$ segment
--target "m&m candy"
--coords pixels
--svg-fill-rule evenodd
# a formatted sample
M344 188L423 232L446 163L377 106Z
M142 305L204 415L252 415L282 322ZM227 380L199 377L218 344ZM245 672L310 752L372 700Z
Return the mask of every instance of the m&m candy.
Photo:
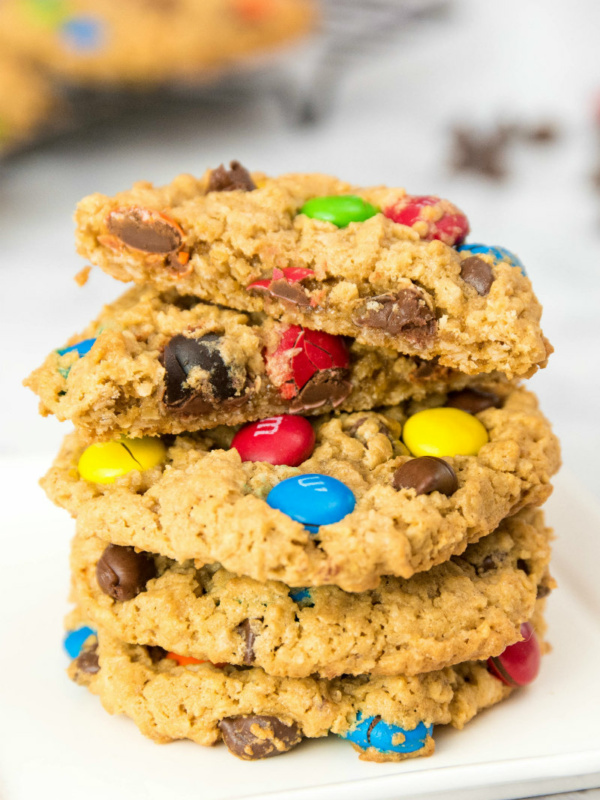
M243 461L264 462L276 465L298 466L308 459L314 450L315 440L315 434L311 425L305 418L291 415L281 415L245 425L234 436L231 447L238 451Z
M90 338L81 341L73 345L63 348L57 350L58 355L62 356L70 352L77 352L80 357L84 356L90 351L96 340L96 338Z
M280 395L286 400L296 399L298 408L294 410L317 408L329 402L334 408L341 403L352 389L345 377L350 360L348 347L343 337L329 334L324 332L305 329L300 326L289 326L282 331L276 349L265 354L265 361L267 373L274 384L278 387Z
M413 730L407 730L395 725L385 722L380 716L371 716L365 717L359 712L355 726L339 736L348 740L362 749L374 748L382 753L411 753L422 749L425 745L428 737L432 736L433 726L420 722Z
M479 243L463 244L457 248L459 252L468 252L474 255L489 254L498 261L505 262L520 269L523 275L527 275L524 266L520 259L513 253L507 249L499 246L492 246Z
M317 533L320 526L337 522L353 511L356 502L352 491L342 482L329 476L320 474L305 474L286 479L278 484L271 490L266 499L268 505L281 511L293 519L302 523L312 533Z
M71 352L77 352L80 358L82 357L90 351L96 340L96 338L89 338L73 345L56 350L59 356L63 356ZM58 370L61 375L66 379L70 373L71 366L66 367L59 367Z
M96 635L96 631L88 626L81 626L79 628L69 631L64 638L63 642L65 650L71 659L77 658L80 654L87 639L91 636Z
M481 447L489 441L487 430L476 417L464 411L454 408L443 407L423 410L411 416L405 423L402 435L403 441L413 456L430 456L441 458L462 455L477 455Z
M440 240L451 246L458 244L464 240L469 231L469 223L462 211L448 201L434 196L415 196L405 195L392 205L384 209L384 215L395 222L413 228L422 240Z
M541 659L541 650L532 625L528 622L521 625L521 633L523 640L507 647L499 656L488 659L488 669L493 675L506 684L512 687L524 686L532 682L538 675Z
M292 600L297 604L304 603L304 605L315 605L311 600L310 590L306 588L291 588L289 591L289 595Z
M78 463L78 472L83 479L94 483L107 484L112 483L118 478L134 470L143 471L159 465L166 460L166 447L159 438L151 437L146 437L139 439L129 439L122 436L121 440L91 444L82 454Z
M341 195L339 196L327 196L314 198L306 202L300 209L300 213L314 219L330 222L340 228L346 227L352 222L363 222L379 213L378 208L355 195Z

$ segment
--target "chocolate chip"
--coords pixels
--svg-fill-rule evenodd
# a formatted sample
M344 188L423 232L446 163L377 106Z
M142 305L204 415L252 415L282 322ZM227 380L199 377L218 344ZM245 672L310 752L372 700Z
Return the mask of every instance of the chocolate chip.
M390 294L376 296L369 298L355 319L356 325L380 329L393 336L401 335L417 347L425 347L431 344L437 328L437 322L422 293L415 288L406 288L394 295Z
M349 381L345 380L348 371L342 369L333 369L329 370L321 370L313 375L311 379L306 383L291 404L290 409L297 412L310 410L329 405L334 408L340 405L350 394L352 387Z
M250 716L228 717L220 721L219 726L225 743L231 753L244 760L254 760L276 756L291 749L300 743L302 736L299 726L295 723L288 725L276 717L263 715L252 715Z
M473 287L479 295L483 296L487 295L494 280L494 276L490 265L485 261L477 256L471 256L462 261L460 274L463 281Z
M440 365L437 357L430 360L423 360L416 357L415 358L416 367L409 377L412 380L418 380L430 378L433 380L443 380L450 375L450 368Z
M503 178L506 174L506 148L515 131L508 126L499 126L490 133L479 132L471 128L461 127L455 128L453 132L453 147L452 166L455 171L471 171L496 180Z
M255 655L253 647L256 639L256 635L252 629L251 620L247 619L237 626L236 630L240 635L244 637L245 650L243 660L244 665L250 665L254 663L255 659Z
M157 663L165 658L168 652L163 648L159 646L147 646L147 651L150 658L153 664Z
M523 559L518 559L517 562L517 568L522 571L527 575L529 576L530 575L530 571L528 563Z
M102 591L116 600L121 601L131 600L144 590L148 581L157 575L154 559L147 553L135 551L133 547L110 544L106 548L96 567L96 575L97 581Z
M306 290L301 286L299 282L291 283L283 279L278 279L270 283L269 287L269 291L272 296L285 300L293 304L303 306L310 306L310 298Z
M223 164L211 171L208 190L210 192L232 191L236 190L247 191L254 191L257 187L247 169L242 166L239 162L234 160L230 162L230 168L228 171Z
M393 486L398 490L404 488L408 489L412 488L416 490L417 495L428 494L437 491L448 496L452 495L458 488L458 483L456 475L452 467L445 460L435 457L424 456L424 457L415 458L405 463L395 471L392 481Z
M493 393L477 389L463 389L465 390L448 393L446 402L446 406L462 410L471 414L476 414L490 407L499 407L501 400L499 396Z
M192 338L177 333L167 344L161 359L165 369L165 391L163 397L164 404L170 407L176 407L188 414L205 412L216 404L234 396L236 392L231 373L224 361L219 349L221 338L215 334L208 334L198 338ZM207 374L207 379L195 388L186 385L190 372L195 368L199 368Z
M139 207L133 207L122 209L116 209L109 214L106 221L108 231L126 245L134 249L149 253L160 254L168 254L179 250L182 244L182 237L181 232L177 225L163 216L159 212Z
M78 657L76 661L76 666L78 671L88 674L97 674L100 668L98 654L98 646L96 642L94 645L83 650Z
M536 599L541 599L547 597L551 592L551 588L544 584L541 584L537 586Z
M486 555L482 562L478 571L481 572L487 572L496 569L497 565L496 561L492 555Z

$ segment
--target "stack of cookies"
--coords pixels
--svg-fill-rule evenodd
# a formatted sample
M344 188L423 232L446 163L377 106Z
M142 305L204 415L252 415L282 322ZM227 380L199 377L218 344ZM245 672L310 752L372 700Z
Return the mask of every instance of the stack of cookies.
M160 742L188 738L207 746L223 740L232 753L246 760L279 755L309 738L335 734L350 741L365 760L393 761L434 752L433 726L464 724L536 677L544 650L543 600L554 585L549 572L550 536L541 510L560 460L558 443L524 380L545 364L551 350L540 329L540 308L520 261L504 248L464 242L470 229L465 215L448 201L383 187L364 189L315 173L270 178L233 162L196 178L184 174L162 189L144 181L112 198L96 194L83 200L76 213L78 252L116 278L136 284L30 376L27 383L41 398L41 412L75 424L43 484L50 498L78 520L72 548L72 600L66 642L72 679L99 695L108 712L128 714L146 735Z

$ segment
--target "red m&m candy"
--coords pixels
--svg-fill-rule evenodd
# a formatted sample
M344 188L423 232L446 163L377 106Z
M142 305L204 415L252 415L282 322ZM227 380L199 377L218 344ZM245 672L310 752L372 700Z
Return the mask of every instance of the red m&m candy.
M524 622L521 626L521 634L525 639L506 648L500 656L488 659L488 670L496 677L506 684L512 687L517 687L529 684L536 678L540 668L541 654L540 647L532 625Z
M425 240L440 240L451 246L462 243L469 231L469 224L467 218L458 208L448 201L434 196L414 196L406 195L384 210L385 216L397 223L414 228L421 238Z
M319 379L320 383L306 400L306 408L315 408L329 401L334 407L344 400L351 388L344 379L346 370L349 364L349 351L343 337L331 335L325 332L305 329L300 326L291 326L283 330L277 348L272 352L265 355L266 366L270 379L279 389L281 396L287 400L295 399L313 378Z
M246 425L237 432L230 446L238 451L243 461L261 461L276 465L299 466L311 456L315 443L315 433L309 422L303 417L288 415L284 415L266 419Z

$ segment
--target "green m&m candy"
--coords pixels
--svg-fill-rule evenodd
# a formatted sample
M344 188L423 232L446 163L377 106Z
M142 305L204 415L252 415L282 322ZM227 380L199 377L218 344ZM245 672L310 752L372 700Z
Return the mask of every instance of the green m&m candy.
M379 209L361 198L353 195L342 195L338 196L327 196L314 198L306 202L298 212L314 219L330 222L340 228L345 227L352 222L363 222L379 213Z

